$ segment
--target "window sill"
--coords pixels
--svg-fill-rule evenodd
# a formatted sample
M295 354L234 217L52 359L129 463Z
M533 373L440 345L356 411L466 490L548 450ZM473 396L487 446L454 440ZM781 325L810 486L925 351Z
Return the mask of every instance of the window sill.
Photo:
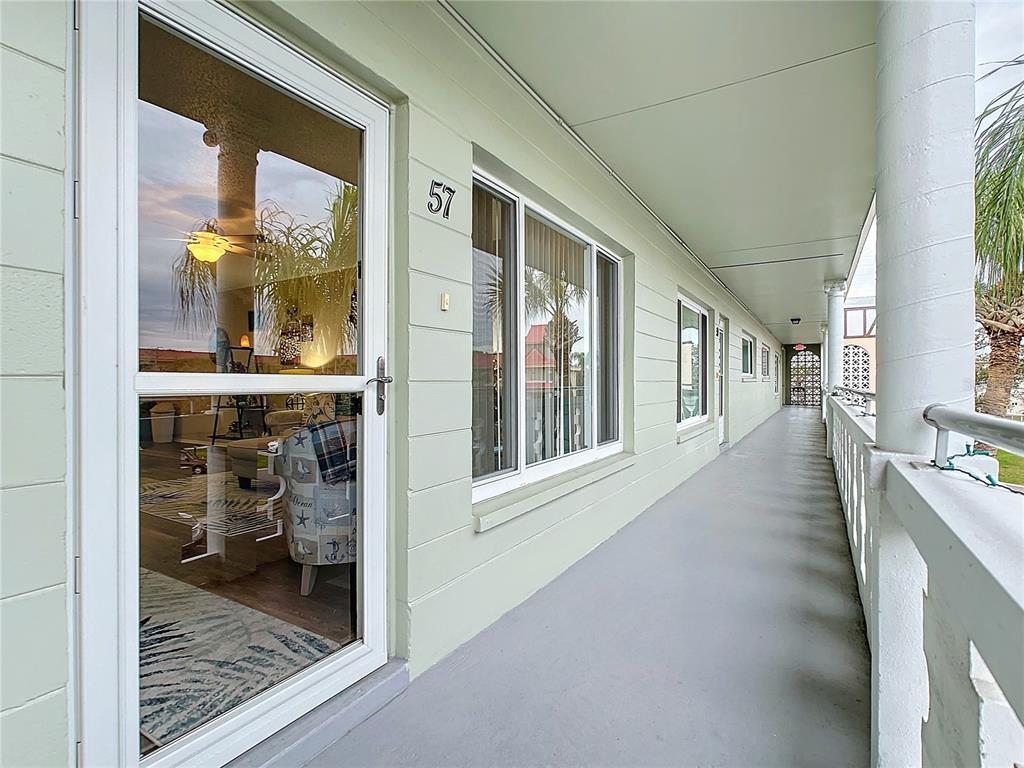
M704 420L699 423L683 426L677 430L676 444L682 444L692 439L710 432L715 428L717 422L708 420Z
M477 533L486 531L569 494L578 489L630 467L636 462L635 454L622 452L606 458L597 460L553 477L538 481L479 502L473 505L474 529Z
M754 375L750 374L742 374L741 379L742 382L756 382L758 378Z
M706 414L702 415L691 417L681 422L677 422L676 425L677 433L686 432L705 425L710 422L710 417Z

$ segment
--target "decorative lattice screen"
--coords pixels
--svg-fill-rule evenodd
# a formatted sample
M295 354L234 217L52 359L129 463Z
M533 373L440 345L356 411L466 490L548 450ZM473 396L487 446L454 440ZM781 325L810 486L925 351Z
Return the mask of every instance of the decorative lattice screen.
M809 350L805 349L794 356L790 362L790 405L821 407L821 362L819 356Z
M860 345L848 344L843 347L843 386L854 389L866 391L870 389L870 354Z

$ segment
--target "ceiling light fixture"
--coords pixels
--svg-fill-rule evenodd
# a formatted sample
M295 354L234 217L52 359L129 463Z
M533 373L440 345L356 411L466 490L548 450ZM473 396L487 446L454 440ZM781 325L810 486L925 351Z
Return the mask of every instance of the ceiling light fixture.
M190 232L186 247L190 254L199 261L209 263L216 263L231 245L227 238L212 230Z

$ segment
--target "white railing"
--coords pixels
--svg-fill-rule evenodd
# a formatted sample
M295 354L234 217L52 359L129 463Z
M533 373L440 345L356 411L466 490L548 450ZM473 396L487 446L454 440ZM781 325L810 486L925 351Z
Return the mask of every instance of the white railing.
M874 415L874 408L876 397L875 392L844 387L836 387L834 393L846 403L861 406L865 411L860 415Z
M1024 498L1004 488L984 485L966 473L942 471L929 458L883 453L874 446L874 418L837 396L830 396L827 405L828 437L864 610L872 659L872 766L1001 766L1024 765L1024 636ZM994 460L987 457L957 458L975 477L998 473Z
M871 536L873 528L868 519L869 508L867 499L869 488L865 458L868 447L874 444L874 419L863 415L851 405L835 397L829 397L829 436L837 483L847 524L848 537L866 617L870 621L870 603L868 570L870 559ZM871 635L871 628L869 624L869 639Z

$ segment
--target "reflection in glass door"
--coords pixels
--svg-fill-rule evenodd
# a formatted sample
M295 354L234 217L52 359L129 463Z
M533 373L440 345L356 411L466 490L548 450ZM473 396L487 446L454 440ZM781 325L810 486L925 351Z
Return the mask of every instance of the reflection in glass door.
M367 507L366 461L383 465L383 451L367 453L367 429L382 435L382 416L364 413L367 357L376 363L376 347L367 340L367 311L384 298L370 295L361 276L365 131L304 103L142 15L139 22L138 182L138 378L139 667L139 752L144 755L178 741L364 637L365 513Z
M725 424L726 410L726 380L728 376L728 351L727 338L724 325L719 322L716 326L716 380L717 384L716 395L718 403L718 435L719 445L726 442L726 428Z

